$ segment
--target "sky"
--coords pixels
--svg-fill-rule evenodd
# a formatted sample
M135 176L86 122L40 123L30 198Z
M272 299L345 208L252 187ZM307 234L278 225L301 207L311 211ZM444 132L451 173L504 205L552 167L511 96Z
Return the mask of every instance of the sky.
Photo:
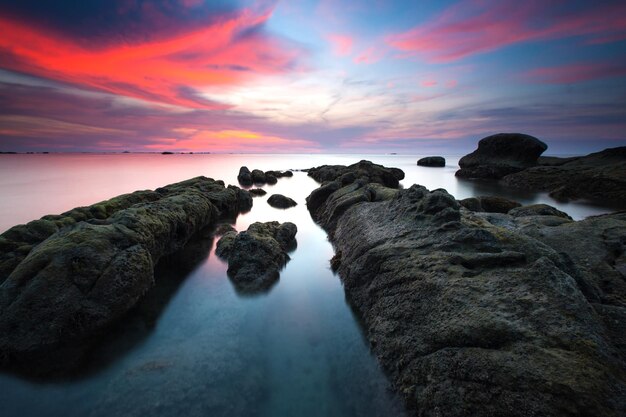
M170 0L0 0L0 151L85 151L297 153L461 153L474 149L478 139L498 132L521 132L538 137L549 145L548 153L575 154L626 145L626 1L442 0L365 1L347 0L236 1Z

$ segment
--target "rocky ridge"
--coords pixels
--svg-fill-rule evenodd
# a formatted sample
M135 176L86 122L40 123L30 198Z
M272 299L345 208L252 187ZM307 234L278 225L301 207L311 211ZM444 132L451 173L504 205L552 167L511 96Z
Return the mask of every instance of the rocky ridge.
M511 208L510 214L467 211L445 190L430 191L418 184L402 191L362 180L345 183L329 180L311 194L306 202L313 218L325 228L337 251L332 263L342 279L348 300L361 318L372 348L395 385L417 416L463 415L484 416L620 416L626 409L626 378L624 324L626 320L626 214L618 213L575 222L557 210L544 205ZM351 170L331 167L344 178Z
M161 257L178 252L198 232L210 226L223 217L231 217L252 207L252 199L246 191L205 177L199 177L150 191L143 191L122 196L87 207L78 208L58 216L46 216L40 220L10 229L0 236L3 281L0 287L0 366L41 372L72 367L78 363L94 338L126 313L154 284L154 267Z

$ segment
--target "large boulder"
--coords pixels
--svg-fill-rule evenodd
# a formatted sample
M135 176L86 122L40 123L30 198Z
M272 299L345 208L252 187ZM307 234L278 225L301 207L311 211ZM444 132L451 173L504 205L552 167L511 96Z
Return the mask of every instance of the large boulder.
M425 157L418 160L417 163L418 166L433 167L445 167L445 158L440 156L428 156L430 157Z
M416 416L620 416L626 408L626 346L623 325L626 320L626 214L622 213L575 222L553 214L542 216L544 208L518 209L520 217L499 213L475 213L464 209L444 190L431 191L416 185L380 199L372 199L368 183L358 182L344 186L336 181L325 184L309 196L311 215L325 228L336 250L332 263L343 281L346 297L363 324L372 349Z
M626 209L626 146L607 149L581 157L571 158L564 158L559 162L556 157L543 162L543 165L530 168L505 176L501 182L508 187L528 190L549 192L554 199L563 200L586 199L606 203L614 204Z
M236 187L224 187L223 183L207 178L199 177L149 192L134 193L84 208L78 208L59 216L47 216L39 223L11 229L0 237L1 259L15 257L15 262L3 264L3 273L8 274L0 286L0 366L33 372L44 372L71 367L78 364L95 337L128 312L154 283L154 267L161 258L179 251L197 232L210 226L219 219L250 208L252 201L248 193Z
M404 179L404 172L396 168L387 168L381 165L378 165L366 160L363 160L355 164L349 166L337 165L326 165L308 169L308 175L320 183L338 180L344 185L351 183L359 179L369 182L382 184L388 187L398 188L400 180Z
M461 169L456 172L456 176L466 178L480 178L499 179L509 174L521 171L529 167L535 166L540 155L547 149L547 145L535 137L518 133L500 133L480 139L477 150L460 159L459 164Z
M290 259L287 253L289 249L294 247L297 228L295 224L287 222L281 224L277 222L268 222L264 223L256 222L249 226L248 231L238 233L230 232L223 235L216 247L216 254L228 261L228 274L238 291L242 293L256 293L269 290L279 277L279 271Z

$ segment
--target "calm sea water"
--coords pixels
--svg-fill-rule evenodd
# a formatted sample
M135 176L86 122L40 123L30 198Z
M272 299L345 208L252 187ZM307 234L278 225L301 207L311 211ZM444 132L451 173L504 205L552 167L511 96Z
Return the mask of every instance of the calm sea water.
M72 378L36 381L0 373L0 416L27 416L404 416L403 408L369 349L345 297L338 277L330 271L328 261L334 254L323 230L313 223L305 207L305 198L318 184L299 171L292 178L280 179L276 186L266 186L268 196L254 199L253 210L237 218L235 228L244 230L254 221L292 221L298 226L297 245L278 282L268 292L255 296L240 296L226 276L227 265L215 256L212 238L192 244L183 261L165 262L158 267L157 285L134 311L93 352L86 368ZM203 174L235 185L240 165L262 169L299 169L326 164L349 164L364 159L405 170L404 187L417 182L431 189L445 188L458 198L489 194L508 196L525 203L548 202L578 219L612 209L580 203L558 204L544 194L514 193L491 184L460 181L454 177L458 157L447 156L448 165L441 169L418 167L415 162L421 156L373 155L151 155L132 154L110 155L0 155L0 231L23 222L140 189L151 189ZM288 210L273 209L265 202L271 193L281 193L296 199L298 206Z

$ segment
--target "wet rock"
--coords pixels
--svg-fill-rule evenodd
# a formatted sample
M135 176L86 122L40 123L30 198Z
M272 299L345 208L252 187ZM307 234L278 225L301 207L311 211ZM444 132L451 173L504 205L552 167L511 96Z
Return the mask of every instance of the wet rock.
M466 178L484 178L499 179L509 174L515 173L536 165L540 155L547 149L547 145L536 138L528 135L516 133L501 133L481 139L476 150L460 159L459 164L461 169L456 172L456 176Z
M267 201L269 205L275 208L279 208L284 209L296 206L298 204L294 200L290 198L280 194L274 194L269 197Z
M526 169L520 172L505 176L501 182L507 186L520 189L549 192L553 198L564 201L578 199L586 199L626 206L626 146L608 149L582 157L564 159L563 163L552 163Z
M78 208L59 216L45 216L43 221L10 230L2 236L2 258L6 259L18 251L16 239L27 239L31 249L22 251L10 268L5 262L3 272L9 274L0 286L0 366L43 373L51 370L72 367L80 361L93 339L129 311L154 283L153 267L163 257L179 251L195 233L211 225L220 218L250 209L252 201L248 193L236 187L225 187L209 178L199 177L152 191L129 194L88 207Z
M360 318L375 354L416 415L528 416L621 415L626 406L626 371L623 326L616 325L626 316L626 286L622 271L626 272L626 212L578 221L552 215L522 216L466 211L444 190L431 191L416 185L404 190L395 190L392 197L374 201L367 197L369 184L359 180L346 186L331 181L313 192L307 201L312 217L328 231L337 253L332 262L343 282L347 298ZM548 209L535 207L525 212L541 213ZM512 209L523 215L524 207Z
M479 196L465 199L459 201L460 204L469 210L476 212L504 213L508 213L510 210L521 206L521 204L517 202L501 197L495 196Z
M255 188L253 189L249 189L248 191L253 197L262 196L266 195L268 193L264 190L259 188Z
M445 158L444 158L440 156L428 156L430 157L425 157L420 159L417 161L417 165L421 166L432 167L445 167Z
M253 185L253 181L252 176L250 171L246 166L242 166L239 171L239 173L237 177L239 184L243 186L249 186Z
M297 232L297 228L295 224L288 222L283 223L273 222L262 223L256 222L251 225L246 232L229 232L222 237L216 246L216 255L228 260L228 274L238 291L244 293L256 293L266 291L278 280L280 269L288 262L289 258L287 251L295 245L295 236Z
M512 209L507 213L515 217L534 216L555 216L572 220L572 219L568 214L557 209L549 205L545 204L535 204L518 207Z
M367 182L378 183L388 187L397 188L400 180L404 179L404 172L396 168L386 168L380 165L374 164L369 161L363 160L355 164L349 166L335 165L326 165L308 169L308 175L320 183L341 179L343 185L353 182L357 179L361 179ZM349 175L344 177L347 173Z
M256 169L255 169L251 171L251 176L253 183L259 184L263 184L267 183L265 174L263 171Z

